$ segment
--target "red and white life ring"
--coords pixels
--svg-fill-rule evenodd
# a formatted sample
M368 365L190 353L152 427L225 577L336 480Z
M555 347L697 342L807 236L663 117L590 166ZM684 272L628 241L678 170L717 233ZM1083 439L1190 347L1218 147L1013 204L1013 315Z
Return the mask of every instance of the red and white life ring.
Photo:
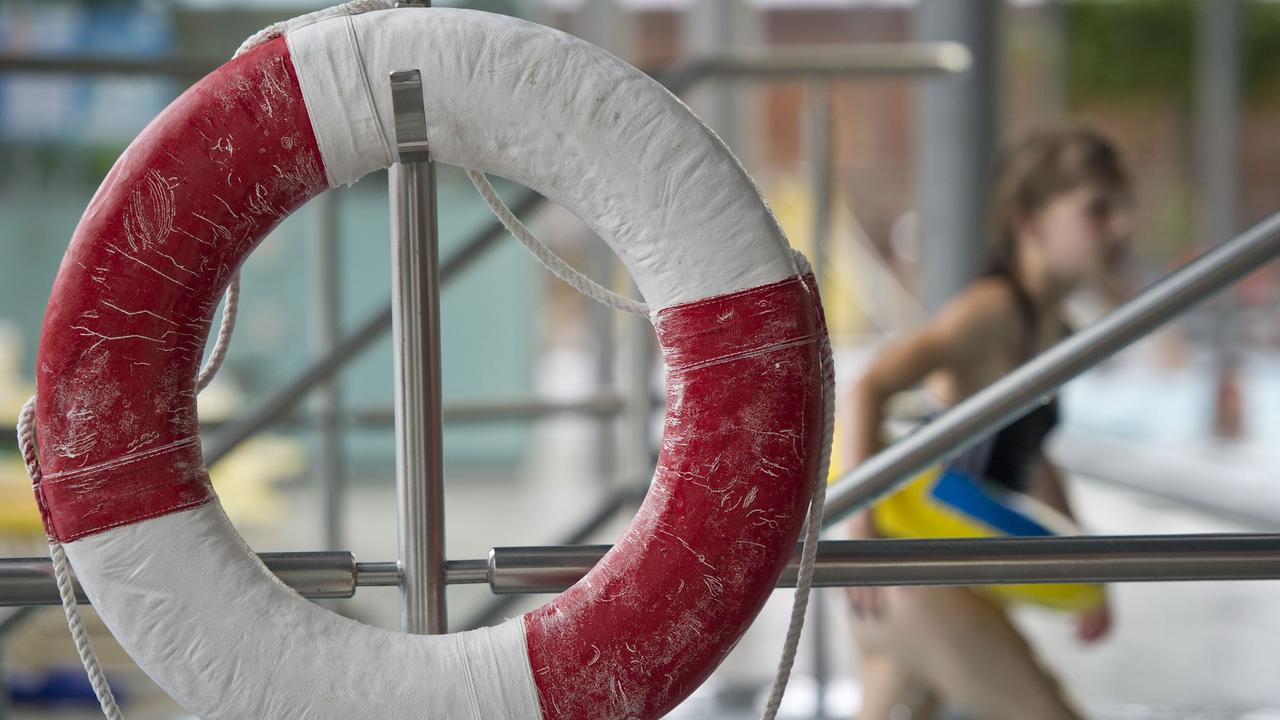
M128 652L173 697L202 718L653 718L690 694L726 655L764 603L793 549L817 473L821 404L819 344L825 335L811 278L801 276L780 229L742 167L714 135L656 82L604 51L557 31L506 17L451 9L400 10L331 18L300 27L240 55L193 86L151 123L120 158L89 206L71 242L53 288L39 349L37 425L44 479L35 489L51 536L61 542L95 608ZM421 68L432 153L437 160L511 178L561 203L587 222L618 253L649 303L667 366L668 407L657 472L642 509L613 550L580 582L541 608L495 628L443 636L409 636L352 623L298 597L266 571L227 520L211 489L198 442L194 378L219 294L265 233L308 198L393 163L389 71Z

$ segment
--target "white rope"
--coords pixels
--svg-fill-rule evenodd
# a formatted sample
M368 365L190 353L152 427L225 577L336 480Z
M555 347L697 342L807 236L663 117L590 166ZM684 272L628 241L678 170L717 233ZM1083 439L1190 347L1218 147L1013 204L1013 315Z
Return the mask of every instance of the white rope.
M499 196L484 174L475 170L467 170L467 175L490 209L508 231L540 262L554 275L584 295L612 308L644 316L650 313L646 304L622 296L602 286L568 264L551 250L529 230Z
M232 277L224 296L224 307L216 341L208 359L197 375L197 392L203 391L212 380L219 370L225 359L236 323L238 311L238 304L240 288L240 275L238 271Z
M74 645L84 667L95 695L107 720L124 720L91 643L88 632L80 615L68 562L62 545L50 537L49 548L55 578L62 604ZM19 448L28 473L33 483L38 483L42 477L35 448L34 433L35 397L31 397L24 405L20 413L17 430Z
M818 469L805 526L800 565L789 626L774 682L763 716L764 720L773 720L777 713L791 673L806 615L814 571L819 537L821 530L834 429L834 371L830 339L824 335L819 351L822 381L823 424ZM798 251L793 250L801 276L811 272L810 262Z

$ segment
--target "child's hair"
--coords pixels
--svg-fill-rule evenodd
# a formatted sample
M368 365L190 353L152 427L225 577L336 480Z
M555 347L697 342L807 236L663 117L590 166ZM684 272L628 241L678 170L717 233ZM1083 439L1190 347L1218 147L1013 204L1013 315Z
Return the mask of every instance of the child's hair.
M1018 221L1046 206L1057 197L1088 183L1095 183L1112 192L1128 195L1130 187L1129 174L1116 148L1106 137L1089 128L1070 127L1043 130L1030 134L1011 148L1002 159L997 180L992 192L990 218L995 246L991 266L992 271L1011 271L1016 265Z

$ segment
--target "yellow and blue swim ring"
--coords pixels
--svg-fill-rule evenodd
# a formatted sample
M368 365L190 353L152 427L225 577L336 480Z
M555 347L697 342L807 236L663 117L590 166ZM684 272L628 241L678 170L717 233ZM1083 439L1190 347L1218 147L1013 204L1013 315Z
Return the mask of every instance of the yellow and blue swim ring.
M1025 494L1008 490L959 470L938 464L920 473L900 489L874 505L871 510L874 527L881 536L896 538L954 538L1027 537L1078 534L1078 530L1069 518ZM993 594L1002 600L1027 602L1063 611L1082 612L1098 607L1106 599L1102 585L1071 582L1071 584L983 585L982 590Z

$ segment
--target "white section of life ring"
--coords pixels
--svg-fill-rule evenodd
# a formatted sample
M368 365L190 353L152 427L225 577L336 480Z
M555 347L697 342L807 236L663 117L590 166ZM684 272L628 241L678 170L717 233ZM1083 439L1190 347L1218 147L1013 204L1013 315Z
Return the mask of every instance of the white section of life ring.
M538 191L572 211L609 243L631 273L651 310L775 282L798 273L782 232L748 175L719 139L676 98L649 77L601 49L567 34L509 17L443 8L417 11L402 9L342 17L298 28L286 36L332 187L348 183L392 163L393 115L386 83L390 71L421 69L430 148L436 160L506 177Z
M65 550L95 608L141 666L176 700L205 720L360 718L370 710L366 699L374 696L393 719L425 718L527 720L541 717L527 656L522 623L518 618L492 628L438 636L415 636L373 628L344 618L301 598L258 563L217 502L136 523L65 544Z

